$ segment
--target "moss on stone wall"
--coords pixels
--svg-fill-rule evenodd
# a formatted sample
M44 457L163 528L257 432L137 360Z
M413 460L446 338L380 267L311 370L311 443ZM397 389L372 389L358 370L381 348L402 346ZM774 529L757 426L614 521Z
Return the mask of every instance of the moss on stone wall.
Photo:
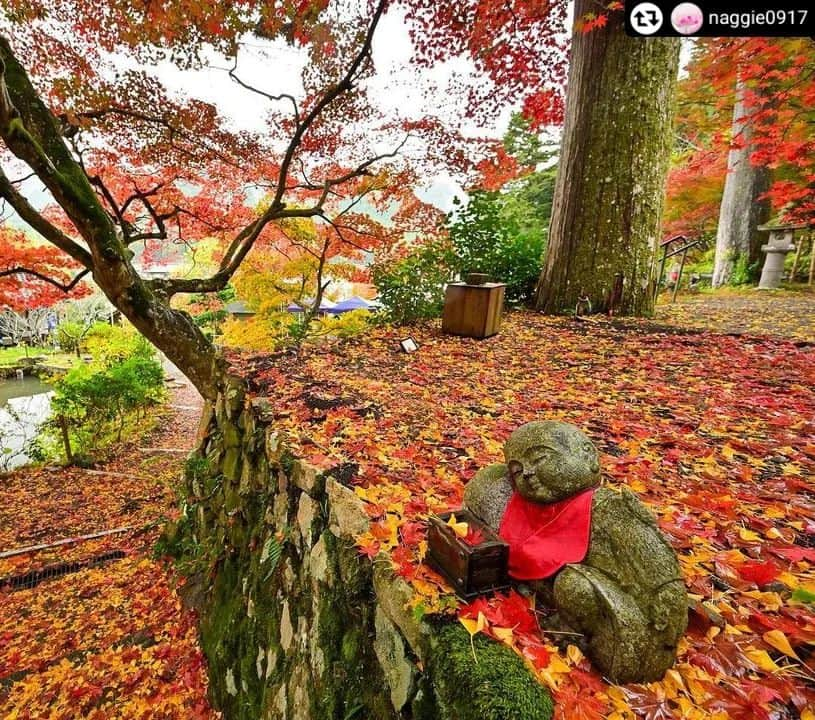
M420 698L414 709L414 719L429 720L440 717L451 720L551 720L553 709L552 699L547 690L534 680L520 658L509 649L482 636L476 636L472 645L465 629L456 622L436 627L433 638L433 655L429 669L436 695L436 703Z

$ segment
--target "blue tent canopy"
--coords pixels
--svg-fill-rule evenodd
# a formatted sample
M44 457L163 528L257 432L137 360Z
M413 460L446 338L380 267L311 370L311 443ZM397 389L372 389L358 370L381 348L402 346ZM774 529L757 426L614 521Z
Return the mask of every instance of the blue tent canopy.
M358 296L355 296L339 302L329 311L334 314L338 314L354 310L366 310L371 309L372 303Z

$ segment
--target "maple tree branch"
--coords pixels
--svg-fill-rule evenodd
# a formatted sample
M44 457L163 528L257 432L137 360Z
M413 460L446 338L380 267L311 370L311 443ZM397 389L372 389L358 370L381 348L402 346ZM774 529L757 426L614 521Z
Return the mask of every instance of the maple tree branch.
M102 236L108 237L115 234L115 229L107 212L100 202L84 171L66 146L56 120L32 86L27 74L14 55L6 38L0 35L0 136L9 150L33 170L68 216L90 247ZM58 246L61 238L52 233L44 237ZM11 100L11 89L18 100L19 107L25 109L23 114ZM74 256L83 254L74 248L65 251ZM79 261L89 267L90 254Z
M44 237L73 256L92 271L96 282L104 293L147 339L164 351L195 385L204 397L214 401L223 378L223 362L218 352L186 313L168 307L168 298L161 295L161 288L151 284L138 273L131 263L132 254L82 168L70 151L56 119L33 86L25 69L14 54L7 38L0 34L0 137L7 148L33 170L71 221L89 248L81 248L36 216L35 210L28 217L46 232ZM31 207L20 204L24 211Z
M282 93L277 95L273 95L251 85L240 79L236 74L238 58L236 54L233 66L228 72L230 78L240 86L269 100L275 102L280 101L284 99L290 101L293 107L293 111L295 123L299 125L300 119L299 110L297 102L294 96L286 93Z
M323 213L322 207L331 188L365 173L370 166L380 158L373 158L342 176L324 182L322 196L316 204L307 208L287 208L283 200L286 191L289 170L304 136L324 111L341 96L352 89L357 73L370 56L373 37L388 0L379 0L361 45L342 78L336 84L329 87L295 129L283 157L278 175L277 187L271 203L261 216L243 228L233 239L225 253L218 271L208 278L155 279L149 282L152 286L169 296L179 293L213 292L224 288L267 225L274 220L296 217L317 217Z
M122 212L112 194L99 175L87 176L92 185L100 190L102 196L109 206L119 226L122 230L123 236L127 239L129 236L129 229Z
M0 196L7 201L21 219L48 241L87 268L92 268L93 264L91 254L42 216L13 185L4 172L0 167Z
M286 189L291 189L322 190L322 195L316 206L322 206L334 187L345 183L357 177L372 174L367 171L372 165L382 160L396 157L404 146L411 135L407 134L397 147L392 151L369 158L358 165L353 169L342 175L333 178L329 178L320 183L315 183L306 179L306 183L290 186Z
M158 115L151 115L140 111L118 106L109 106L99 109L83 111L76 113L77 118L91 119L101 119L108 115L112 114L165 128L169 133L171 140L175 135L195 145L200 145L202 139L213 140L202 134L197 136L193 135L184 129L171 123L166 117ZM240 164L226 156L211 144L204 146L206 150L223 162L233 167L240 168ZM190 152L179 147L173 143L173 147L182 151L191 156Z
M342 95L353 87L353 81L357 73L370 54L374 34L386 6L386 0L379 0L363 42L352 62L342 79L335 85L329 88L323 96L315 105L301 123L299 123L289 143L279 170L277 191L271 207L281 205L286 188L288 171L296 151L309 128L329 105Z
M90 271L89 267L82 270L68 283L62 283L36 270L20 266L17 266L0 271L0 277L4 277L19 274L24 274L33 276L53 286L66 293L69 293Z
M122 213L126 212L130 205L134 202L139 201L143 202L145 198L148 198L157 194L159 190L167 184L166 182L161 182L149 190L145 191L140 191L134 183L135 192L125 200L121 207Z
M363 252L366 252L366 248L347 238L342 231L347 230L355 233L359 235L370 235L367 233L362 232L351 226L338 223L333 220L326 215L321 215L320 217L331 226L341 242L349 245Z
M32 172L20 178L12 179L11 178L10 182L15 185L22 183L34 177L36 177L36 173Z

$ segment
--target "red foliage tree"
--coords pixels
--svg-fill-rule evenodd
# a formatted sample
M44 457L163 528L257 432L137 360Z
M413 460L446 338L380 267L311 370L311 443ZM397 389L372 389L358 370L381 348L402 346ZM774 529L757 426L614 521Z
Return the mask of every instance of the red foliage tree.
M257 242L273 242L272 225L288 218L310 218L325 226L344 247L367 250L390 237L370 221L370 209L386 211L430 164L470 168L492 144L476 138L460 143L437 111L411 120L384 114L370 95L373 75L372 40L388 2L333 3L326 0L200 4L172 0L145 4L111 0L100 14L96 3L62 0L7 1L0 5L0 136L5 146L4 166L20 176L35 174L55 203L42 212L5 170L0 175L0 195L25 223L90 275L119 310L189 376L206 397L213 398L222 380L222 359L186 314L170 305L173 296L222 290ZM229 65L228 75L249 96L266 104L260 131L236 131L215 105L170 92L153 73L138 68L160 61L182 68L203 68L214 51ZM242 73L242 38L249 36L305 63L299 92L279 92L272 80L257 87ZM193 248L202 238L217 238L219 249L215 271L178 278L148 278L139 273L134 257L138 251L148 260L174 246ZM517 42L513 73L517 87L523 70L538 77L545 62L525 66L522 57L531 58L535 26L526 21L529 3L516 3L521 23L501 29L501 46L481 64L490 77L503 83L500 59ZM422 58L428 61L439 41L431 25L414 22L427 8L409 6Z
M685 80L681 81L678 130L686 145L671 173L668 200L669 230L696 233L700 230L708 233L715 224L725 172L725 160L729 149L742 147L745 139L731 132L736 85L739 80L744 88L744 104L748 109L742 120L752 131L750 159L755 165L770 168L773 181L768 193L774 214L787 221L808 222L815 220L815 138L811 130L815 117L815 44L808 38L721 38L698 40Z
M0 310L6 307L18 312L50 306L62 299L69 293L76 298L90 291L82 281L88 272L76 269L76 263L66 263L63 254L56 248L47 244L36 245L21 231L0 226Z

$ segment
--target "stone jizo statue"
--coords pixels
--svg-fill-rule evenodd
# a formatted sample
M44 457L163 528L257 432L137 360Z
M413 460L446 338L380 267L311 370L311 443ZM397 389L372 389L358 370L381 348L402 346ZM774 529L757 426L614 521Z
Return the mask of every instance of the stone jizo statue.
M558 629L579 633L585 639L581 645L596 667L614 682L645 682L660 679L675 660L678 641L686 629L688 601L676 554L658 528L654 517L632 492L600 488L599 453L586 435L573 425L552 421L526 423L512 434L505 445L505 464L494 464L480 470L465 488L464 505L510 544L509 576L531 583L538 594L558 610L552 621Z

